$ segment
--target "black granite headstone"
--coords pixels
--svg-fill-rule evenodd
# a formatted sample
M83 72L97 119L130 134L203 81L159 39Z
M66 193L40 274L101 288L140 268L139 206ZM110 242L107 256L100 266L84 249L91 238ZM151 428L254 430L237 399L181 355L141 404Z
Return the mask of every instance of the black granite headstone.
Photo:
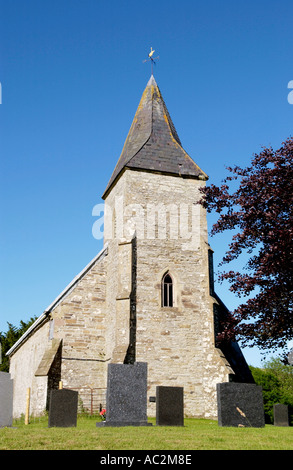
M13 381L10 374L6 372L0 372L0 427L11 427L13 420Z
M184 426L184 417L183 404L184 400L183 395L183 387L157 386L156 389L156 425L169 426Z
M277 426L289 426L289 418L288 405L280 404L275 404L274 407L274 425Z
M265 423L264 411L263 404L262 387L254 384L228 382L217 384L218 423L219 426L232 426L237 427L241 426L248 427L263 427Z
M78 399L78 392L76 391L65 389L59 390L51 390L50 397L49 412L49 416L48 427L75 427L77 423Z
M133 364L115 364L113 363L108 365L107 389L106 402L106 420L96 425L99 426L142 426L151 425L147 421L147 363L138 362Z

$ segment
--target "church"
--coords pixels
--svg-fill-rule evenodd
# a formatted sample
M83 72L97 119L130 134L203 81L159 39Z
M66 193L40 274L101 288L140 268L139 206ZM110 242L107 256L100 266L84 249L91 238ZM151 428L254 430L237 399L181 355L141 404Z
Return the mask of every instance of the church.
M213 271L213 252L208 242L206 210L198 202L201 197L200 189L206 184L208 176L185 151L172 121L155 78L152 74L143 93L120 156L103 194L104 206L104 238L102 250L69 284L7 353L10 359L10 372L14 385L14 418L25 413L27 387L31 392L30 413L37 417L47 409L50 390L58 388L60 381L66 389L78 390L80 407L91 412L99 411L99 407L106 407L107 368L109 363L123 363L146 362L148 367L148 397L155 396L157 385L184 387L184 415L190 417L217 419L217 405L216 384L224 382L253 382L249 368L237 343L217 344L217 334L228 310L214 290ZM148 400L148 416L155 416L155 403Z

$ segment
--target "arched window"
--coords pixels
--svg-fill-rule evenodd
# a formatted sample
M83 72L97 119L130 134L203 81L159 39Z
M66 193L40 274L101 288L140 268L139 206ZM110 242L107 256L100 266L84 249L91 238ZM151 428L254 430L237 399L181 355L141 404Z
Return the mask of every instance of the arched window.
M171 277L169 273L167 273L163 276L162 283L162 306L165 307L173 307L173 282Z

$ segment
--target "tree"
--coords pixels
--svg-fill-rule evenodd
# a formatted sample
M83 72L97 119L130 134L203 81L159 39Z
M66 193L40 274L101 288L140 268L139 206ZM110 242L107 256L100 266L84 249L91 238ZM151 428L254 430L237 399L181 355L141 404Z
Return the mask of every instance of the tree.
M222 261L220 266L235 260L243 253L249 254L249 259L242 272L232 270L219 274L219 281L229 280L230 290L240 297L250 297L226 318L219 335L222 340L234 339L239 336L244 345L257 346L262 349L284 347L293 336L292 295L293 248L292 244L293 226L292 206L293 198L293 139L289 138L282 144L281 148L275 151L271 148L263 148L261 152L253 156L250 166L243 169L238 166L227 168L229 175L220 187L213 185L201 189L203 197L200 203L210 212L215 211L220 215L210 231L212 235L233 229L236 231ZM236 184L236 189L231 189Z
M289 409L290 424L293 425L293 366L283 364L280 358L274 358L264 363L264 368L258 368L250 366L251 371L256 384L262 386L265 416L268 423L273 423L273 405L279 403L288 405Z
M29 327L33 324L37 317L31 317L29 321L27 322L20 321L20 325L21 326L17 327L8 322L7 323L9 328L6 333L0 332L0 341L2 352L2 363L0 363L0 371L5 372L9 372L9 359L6 355L6 353L25 332Z
M264 366L266 371L275 375L275 376L279 381L281 385L280 387L281 393L281 399L280 403L287 404L292 407L293 412L293 366L286 364L284 364L280 358L272 358L270 361L266 362Z
M261 386L262 388L263 401L264 405L265 420L267 424L273 424L274 420L274 412L273 410L274 404L281 403L282 399L281 390L281 386L280 382L273 372L263 369L250 366L251 371L256 384Z

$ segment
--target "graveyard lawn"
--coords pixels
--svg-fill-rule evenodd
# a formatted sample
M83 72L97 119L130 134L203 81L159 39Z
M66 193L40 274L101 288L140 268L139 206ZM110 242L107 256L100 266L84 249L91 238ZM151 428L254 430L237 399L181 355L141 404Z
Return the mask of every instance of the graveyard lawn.
M204 419L184 419L184 427L155 426L155 420L148 420L154 424L146 427L100 428L96 427L97 418L83 417L78 417L77 426L72 428L48 428L48 418L32 419L29 425L24 425L23 421L14 422L14 428L0 428L0 450L179 450L288 450L293 448L293 427L278 427L269 424L262 428L249 428L219 427L217 422Z

